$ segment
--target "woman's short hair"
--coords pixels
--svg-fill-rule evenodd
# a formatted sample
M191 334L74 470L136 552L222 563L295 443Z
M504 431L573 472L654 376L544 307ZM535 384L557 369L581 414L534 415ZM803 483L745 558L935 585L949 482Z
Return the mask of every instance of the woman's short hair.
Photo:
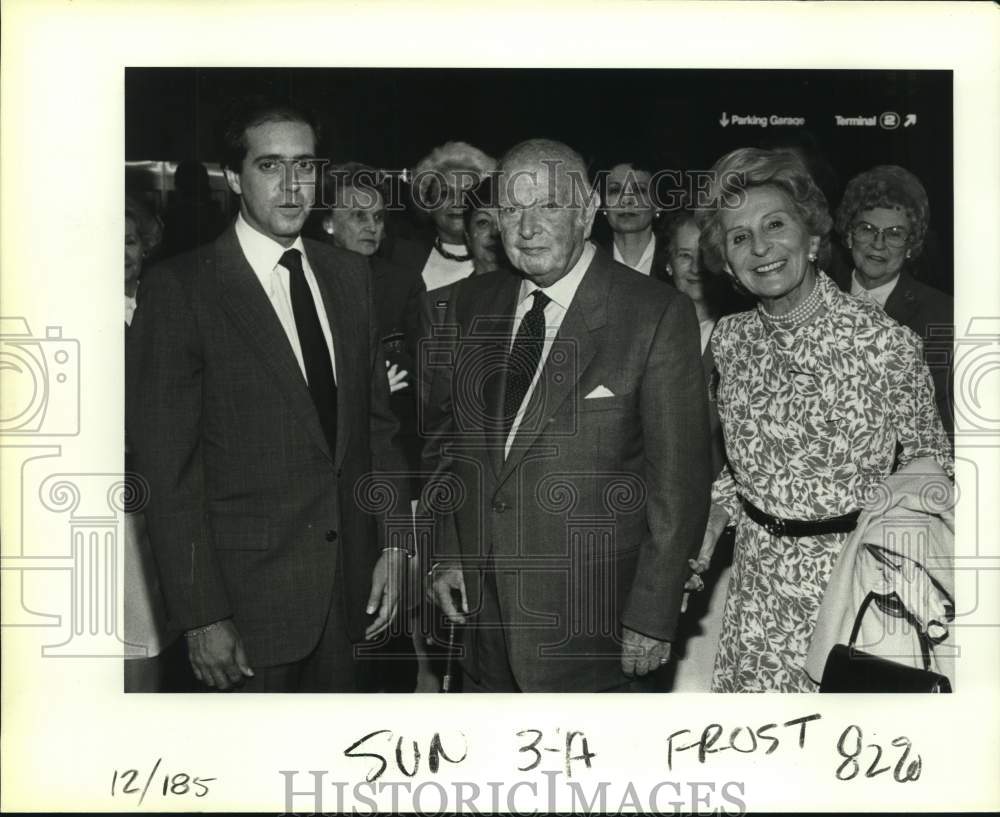
M846 238L858 214L862 211L878 208L897 209L905 213L909 221L910 238L908 245L912 258L920 254L929 224L929 201L924 187L914 174L902 167L895 165L879 165L852 178L847 185L836 214L836 229L842 238Z
M125 200L125 220L132 220L135 224L145 253L150 254L156 249L162 239L163 229L161 222L150 207L135 195L126 193Z
M608 179L612 169L621 165L629 167L633 173L647 172L651 177L655 177L658 171L658 165L651 155L637 151L616 156L611 160L602 162L599 168L595 168L591 174L591 182L601 195L602 206L606 200L607 194Z
M714 271L722 270L725 262L725 245L722 217L723 209L736 206L744 197L747 190L764 186L773 186L785 194L808 233L825 239L833 224L825 196L812 178L799 156L788 150L766 150L755 148L740 148L721 157L712 168L712 177L707 193L707 200L698 201L697 222L702 232L700 242L706 264Z
M671 212L662 227L661 232L668 252L672 250L675 244L677 231L683 226L687 224L693 224L698 227L696 214L692 209L682 208Z
M463 198L463 221L466 232L468 231L473 217L477 211L496 209L498 205L496 197L496 185L493 177L487 176L475 187L467 191Z
M497 169L497 160L470 144L459 141L451 141L435 148L417 164L414 170L415 193L417 202L426 205L428 190L438 177L451 171L463 171L474 175L477 183Z
M362 192L378 193L385 204L387 196L387 185L385 176L381 171L360 162L351 161L327 166L324 171L323 181L324 189L321 201L330 208L341 206L344 202L344 190L349 187Z
M703 270L709 274L702 274L704 299L709 311L716 316L720 314L739 311L745 307L736 303L734 290L742 292L742 285L736 280L719 271ZM677 234L681 227L688 225L698 226L696 213L692 209L682 208L670 213L660 231L669 257L673 252L676 245ZM676 288L676 279L670 274L661 279Z

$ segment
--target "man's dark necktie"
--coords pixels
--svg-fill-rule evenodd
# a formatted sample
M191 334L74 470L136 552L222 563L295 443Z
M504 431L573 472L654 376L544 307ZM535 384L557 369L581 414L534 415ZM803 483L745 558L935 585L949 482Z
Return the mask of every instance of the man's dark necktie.
M540 289L533 293L534 303L522 320L510 352L507 363L506 384L503 403L503 428L508 435L516 415L527 393L539 364L545 339L546 323L544 313L545 306L552 300Z
M302 354L309 389L332 456L336 449L337 423L337 391L328 347L321 326L312 293L305 278L300 251L296 249L288 249L278 262L289 271L291 303Z

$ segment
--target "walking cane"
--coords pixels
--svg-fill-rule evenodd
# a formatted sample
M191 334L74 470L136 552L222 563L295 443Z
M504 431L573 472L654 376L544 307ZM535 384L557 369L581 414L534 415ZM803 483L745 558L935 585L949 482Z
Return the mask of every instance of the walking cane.
M453 677L454 661L455 622L449 622L446 660L440 693L447 693L451 691Z

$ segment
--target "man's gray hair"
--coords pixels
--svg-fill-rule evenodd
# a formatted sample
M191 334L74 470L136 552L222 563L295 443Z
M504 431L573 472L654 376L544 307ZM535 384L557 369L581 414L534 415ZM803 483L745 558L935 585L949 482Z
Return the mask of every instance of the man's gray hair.
M546 167L558 174L566 174L571 183L571 201L574 206L584 206L593 194L593 187L590 182L586 162L578 152L564 143L555 140L538 138L526 140L509 149L500 160L499 169L501 174L506 174L513 170L529 166Z
M559 162L566 170L587 176L587 166L582 156L575 150L564 143L554 140L538 138L523 141L508 150L500 160L500 170L503 171L509 168L527 163L533 163L537 164Z

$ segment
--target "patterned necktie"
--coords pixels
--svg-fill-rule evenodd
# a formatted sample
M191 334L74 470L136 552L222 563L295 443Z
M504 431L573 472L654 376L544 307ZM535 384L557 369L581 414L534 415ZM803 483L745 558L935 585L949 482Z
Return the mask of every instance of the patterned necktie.
M540 361L545 338L546 326L544 312L545 306L552 300L540 289L533 292L534 301L532 307L523 318L511 349L507 363L506 384L503 403L503 425L505 432L509 433L516 415L527 393Z
M337 425L337 391L328 347L320 323L312 293L305 278L300 251L296 249L288 249L278 262L289 271L291 303L302 354L308 386L332 455L336 449Z

